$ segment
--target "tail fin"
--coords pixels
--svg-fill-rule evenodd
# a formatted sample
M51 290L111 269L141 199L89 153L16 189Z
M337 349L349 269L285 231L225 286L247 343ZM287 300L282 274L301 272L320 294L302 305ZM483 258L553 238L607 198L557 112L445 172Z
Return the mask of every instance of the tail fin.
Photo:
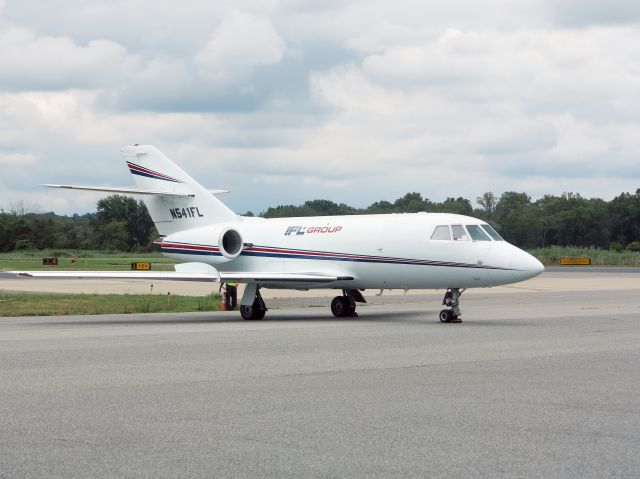
M142 197L160 234L167 235L178 231L208 224L220 223L237 220L238 216L216 197L201 185L152 145L136 145L131 147L125 147L121 151L138 187L162 192L187 194L188 196L151 195Z

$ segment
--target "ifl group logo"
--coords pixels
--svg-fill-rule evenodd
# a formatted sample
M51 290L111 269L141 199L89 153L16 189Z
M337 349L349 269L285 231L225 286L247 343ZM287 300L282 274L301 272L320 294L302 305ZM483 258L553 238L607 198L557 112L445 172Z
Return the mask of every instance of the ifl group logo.
M294 235L317 234L330 233L336 233L342 230L342 226L289 226L285 231L284 236Z

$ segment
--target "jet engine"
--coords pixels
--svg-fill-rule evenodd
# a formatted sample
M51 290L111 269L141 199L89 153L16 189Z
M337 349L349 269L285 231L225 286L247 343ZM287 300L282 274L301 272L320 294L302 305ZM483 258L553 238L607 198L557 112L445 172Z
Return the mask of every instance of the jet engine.
M212 226L190 229L174 233L159 239L155 243L160 246L161 252L167 256L183 261L207 263L213 265L225 263L236 258L241 254L243 247L243 237L239 230L232 225Z
M242 235L236 229L230 228L225 228L220 231L218 238L218 247L223 256L229 260L234 259L241 253L243 245Z

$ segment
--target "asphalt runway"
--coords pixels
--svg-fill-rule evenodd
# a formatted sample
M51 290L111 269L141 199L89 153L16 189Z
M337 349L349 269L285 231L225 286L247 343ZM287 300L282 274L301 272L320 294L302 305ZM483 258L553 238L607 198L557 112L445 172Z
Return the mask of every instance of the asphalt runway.
M515 292L487 294L468 292L462 297L463 324L437 323L440 294L378 297L354 319L331 319L327 307L302 306L301 299L270 301L272 308L265 321L242 321L235 312L99 316L0 318L0 478L50 477L541 477L640 477L640 296L637 289L590 291Z

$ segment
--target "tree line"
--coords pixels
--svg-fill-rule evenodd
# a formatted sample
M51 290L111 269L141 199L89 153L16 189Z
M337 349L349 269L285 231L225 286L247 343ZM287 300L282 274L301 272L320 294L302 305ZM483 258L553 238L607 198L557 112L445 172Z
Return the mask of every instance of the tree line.
M476 199L477 208L466 198L448 198L442 202L434 202L416 192L408 193L392 202L379 200L365 208L357 208L323 199L306 201L303 205L282 205L268 208L259 215L267 218L305 216L429 212L457 213L476 217L486 221L496 228L507 241L524 248L544 247L553 245L591 247L619 250L625 249L640 250L640 188L634 193L622 193L610 201L594 198L584 198L578 193L565 193L559 196L548 195L534 201L527 193L505 192L498 196L489 191ZM143 202L121 195L111 195L98 201L96 213L68 216L59 216L52 213L39 214L16 208L0 212L0 252L29 249L96 249L120 251L147 251L152 249L152 243L158 234Z
M506 192L498 197L490 191L476 198L477 208L466 198L448 198L442 202L434 202L416 192L409 193L393 202L379 201L361 209L325 200L311 200L299 206L283 205L266 209L261 215L268 218L279 217L325 215L430 212L453 213L472 216L487 221L508 241L520 247L527 248L547 247L552 245L590 247L619 250L627 248L640 250L640 188L634 194L622 193L610 201L594 198L584 198L578 193L565 193L559 196L547 195L535 201L527 193Z
M98 201L96 213L68 216L60 216L53 213L35 213L30 211L33 207L25 207L21 204L10 207L9 211L0 210L0 251L5 252L19 250L46 249L62 249L85 250L91 249L117 251L148 251L152 249L152 242L157 236L157 232L144 203L122 195L112 195Z

